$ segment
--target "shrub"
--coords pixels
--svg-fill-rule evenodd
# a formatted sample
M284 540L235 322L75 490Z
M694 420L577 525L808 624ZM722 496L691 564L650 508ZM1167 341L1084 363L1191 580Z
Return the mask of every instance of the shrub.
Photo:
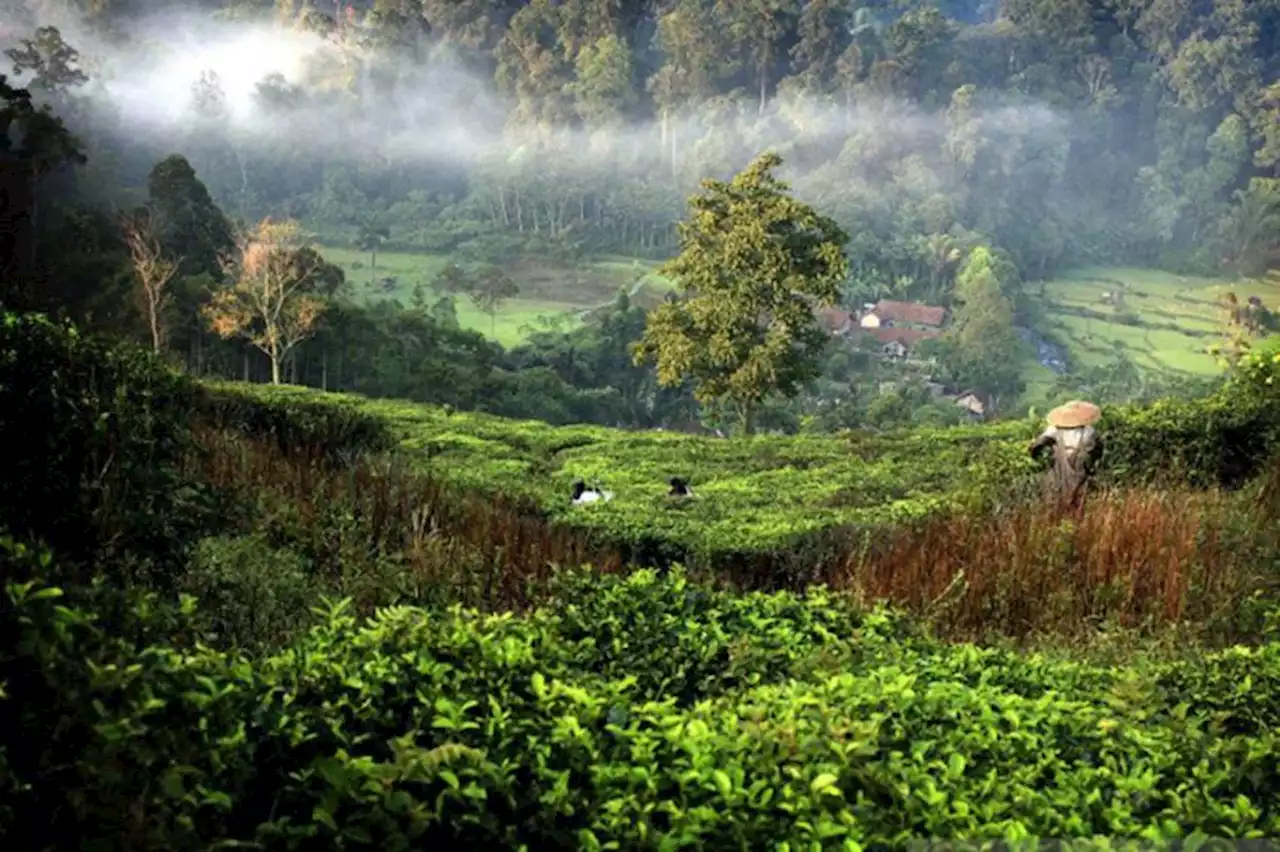
M0 456L0 525L19 535L43 538L67 558L88 563L104 548L160 565L173 563L185 534L199 521L198 496L180 474L182 457L190 450L188 424L196 388L150 353L130 345L113 345L40 315L0 314L0 442L6 449Z
M219 644L250 647L271 646L295 635L311 618L311 607L317 603L311 568L299 555L287 549L275 548L257 535L212 537L201 540L193 550L190 563L180 582L179 590L200 599L201 607L192 617L191 628L205 640Z
M1255 393L1237 382L1209 397L1197 400L1161 400L1147 406L1126 406L1107 409L1099 426L1106 444L1101 471L1106 481L1130 484L1151 483L1166 485L1186 484L1199 488L1215 486L1238 487L1259 473L1280 445L1280 408L1275 401Z
M678 567L663 577L648 569L602 583L596 576L580 571L564 571L554 577L548 603L532 617L552 619L560 636L576 645L566 664L609 680L632 679L644 700L670 699L682 707L741 688L785 681L812 662L817 648L834 656L825 662L832 667L853 652L855 638L862 652L889 643L907 643L921 637L914 625L899 616L880 613L869 616L817 587L801 597L789 593L740 595L691 582Z
M626 560L660 566L682 562L698 570L712 570L743 585L781 589L839 576L851 553L894 527L944 513L1008 503L1039 470L1024 448L1038 426L1023 422L835 436L762 437L731 441L662 432L627 432L587 426L558 427L471 413L446 414L432 407L289 389L289 398L319 406L328 404L385 423L391 437L421 471L471 493L513 501L552 524L619 549ZM1107 444L1101 469L1101 482L1235 487L1255 475L1280 438L1280 403L1238 382L1205 399L1106 409L1101 427ZM617 496L610 502L577 508L567 500L571 481L580 478L598 482ZM666 499L666 479L674 474L691 480L698 498L680 503ZM230 392L276 405L284 394L241 386Z
M4 681L18 668L55 693L48 705L0 700L0 738L12 787L6 834L63 849L91 836L104 845L142 850L241 845L293 850L355 845L385 848L765 848L776 845L898 849L921 838L996 839L1111 837L1157 840L1194 832L1255 838L1280 831L1280 742L1275 725L1276 645L1206 655L1189 667L1151 664L1107 669L916 639L897 642L895 628L873 613L843 637L830 633L859 619L834 600L756 597L734 607L709 592L707 613L683 603L693 591L675 574L638 580L597 578L575 585L587 618L547 610L525 618L394 608L361 625L338 607L294 647L254 662L204 649L182 655L160 645L132 653L106 643L88 615L57 606L56 592L37 581L6 587ZM704 636L756 651L743 657L735 681L682 677ZM677 630L675 661L655 660L651 632L618 629L654 618ZM640 681L652 669L710 689L681 703L667 693L670 677Z
M274 440L283 453L312 448L331 458L349 458L354 452L389 448L392 444L387 425L384 421L336 398L328 398L313 391L286 386L256 388L247 393L242 386L229 382L204 382L196 399L201 423L211 427Z

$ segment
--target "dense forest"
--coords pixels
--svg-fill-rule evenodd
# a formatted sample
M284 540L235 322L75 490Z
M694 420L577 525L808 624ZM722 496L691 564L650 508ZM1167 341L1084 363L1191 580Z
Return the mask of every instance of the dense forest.
M834 218L849 235L845 297L851 304L885 297L948 303L972 249L989 248L1006 328L986 346L987 362L1015 342L1006 326L1032 320L1021 285L1081 262L1123 263L1189 272L1260 274L1277 262L1280 239L1280 1L1038 0L843 3L826 0L472 1L399 0L372 4L204 3L177 14L127 2L10 2L0 38L31 107L5 93L10 112L48 105L71 132L9 142L8 155L25 159L9 198L37 190L60 201L15 218L19 257L50 303L100 325L138 323L129 293L136 278L109 212L141 203L168 210L167 249L182 259L174 290L180 316L168 345L205 370L261 376L244 351L210 336L198 308L235 225L269 216L296 218L330 244L434 251L495 261L530 250L571 258L604 252L659 259L673 253L686 198L707 177L726 178L763 150L777 150L796 194ZM449 300L430 300L411 310L338 307L320 336L299 347L289 367L291 380L422 398L539 417L650 425L697 413L687 395L672 391L671 411L660 411L648 372L630 366L621 330L643 326L643 310L623 300L612 313L612 331L546 332L514 354L448 325ZM856 397L845 377L867 367L845 355L823 372L844 391L777 414L784 429L821 412L826 424L868 421L868 404L831 420L832 400ZM1137 376L1123 362L1063 381L1105 396L1109 381L1126 399L1169 387ZM1017 395L1017 376L969 371L962 384ZM375 356L416 339L398 360Z
M94 149L162 139L154 155L179 142L213 193L234 215L286 213L338 230L357 230L371 218L404 243L440 247L489 233L519 233L631 253L668 249L686 196L704 176L726 177L766 147L776 147L790 165L798 193L832 213L854 236L855 277L868 288L928 289L945 257L939 237L988 239L1009 251L1029 277L1082 255L1218 267L1224 261L1255 267L1277 246L1262 217L1274 208L1280 153L1280 5L1272 1L1006 0L1002 3L845 3L791 0L633 2L602 0L436 3L407 1L327 9L280 2L273 12L294 34L247 37L231 23L156 20L133 29L131 4L92 3L95 30L73 46L102 63L101 74L60 70L56 47L27 63L32 86L78 107L100 133L87 152L105 170L112 160ZM257 81L223 81L213 66L219 45L269 51L293 74L272 73ZM146 68L193 75L162 88L135 79ZM229 16L264 12L241 4ZM172 51L195 54L179 65Z

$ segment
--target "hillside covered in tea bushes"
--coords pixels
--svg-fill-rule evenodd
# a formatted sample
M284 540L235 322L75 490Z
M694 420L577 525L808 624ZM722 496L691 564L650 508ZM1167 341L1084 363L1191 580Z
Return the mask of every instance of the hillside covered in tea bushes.
M1100 496L1079 526L1108 548L1095 551L1060 523L1034 520L1058 549L1041 564L1021 563L1000 532L1018 520L1015 494L992 500L1001 464L1016 472L1030 425L800 441L757 438L758 462L735 441L545 426L405 405L196 384L139 350L111 345L40 317L5 315L0 323L0 439L24 451L0 456L0 584L0 844L37 849L419 849L903 848L918 839L1273 837L1280 831L1280 664L1275 479L1263 464L1274 440L1271 356L1251 356L1216 398L1110 413L1105 478L1134 497ZM970 568L960 604L996 630L1040 630L1039 651L941 637L950 616L933 606L907 612L826 588L767 593L719 589L681 570L623 570L628 527L662 515L662 478L688 472L702 502L660 532L676 545L733 550L732 513L766 528L764 491L775 489L779 529L818 503L801 483L908 475L926 469L888 499L954 500L995 548L978 556L1028 573L1039 599L1008 597ZM1113 657L1048 635L1063 604L1049 595L1065 594L1125 648ZM606 506L570 508L566 484L578 475L600 480L619 495ZM893 526L868 497L834 522ZM1190 527L1196 550L1129 550ZM718 537L690 533L718 511ZM1177 632L1170 645L1135 613ZM970 470L944 465L969 445Z
M1021 496L1041 468L1027 456L1026 445L1044 427L1041 422L1017 421L948 428L845 433L832 436L760 436L733 440L661 431L626 431L594 426L554 426L438 407L282 386L209 383L203 404L222 425L272 431L278 424L304 422L340 437L357 422L387 446L405 451L413 466L464 490L519 500L535 513L624 549L625 555L643 562L721 564L746 558L788 561L800 550L816 559L834 547L850 547L857 533L917 520L938 512ZM1107 442L1100 473L1104 481L1186 483L1194 486L1235 485L1257 472L1280 437L1280 398L1267 393L1266 377L1260 374L1251 385L1237 381L1210 398L1107 409L1101 427ZM579 479L614 493L610 501L579 507L570 502L571 484ZM690 481L696 497L682 502L668 498L668 479L674 475Z

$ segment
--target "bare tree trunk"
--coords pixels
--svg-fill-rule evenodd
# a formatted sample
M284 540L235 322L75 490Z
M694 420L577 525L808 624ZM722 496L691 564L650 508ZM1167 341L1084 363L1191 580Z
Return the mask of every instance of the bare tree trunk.
M149 299L149 322L152 339L153 348L153 352L157 354L161 353L161 336L158 318L158 310L154 299Z
M499 202L501 213L501 217L503 225L509 227L511 224L511 219L507 205L505 189L500 184L498 188L499 198Z
M743 435L748 437L754 434L755 426L755 406L749 402L740 403L740 419Z

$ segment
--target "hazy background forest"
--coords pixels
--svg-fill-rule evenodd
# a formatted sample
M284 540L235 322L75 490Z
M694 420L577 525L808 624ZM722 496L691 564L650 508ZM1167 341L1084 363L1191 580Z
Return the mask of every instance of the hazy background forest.
M961 0L921 2L802 0L393 0L371 3L193 3L170 7L127 0L3 0L0 29L10 85L26 87L35 108L46 104L74 136L0 134L12 198L21 198L11 279L39 307L64 309L83 324L153 341L198 373L267 380L271 368L250 344L214 334L205 312L237 230L267 217L297 220L319 252L311 278L324 316L284 364L284 380L543 419L643 426L722 423L681 388L658 389L651 368L632 366L628 348L671 285L653 270L674 248L687 197L704 177L727 178L766 148L779 152L794 192L850 233L847 308L889 297L957 308L983 333L937 340L929 375L875 359L867 346L833 342L821 379L795 400L780 400L761 415L761 427L791 431L961 420L963 412L923 389L924 378L980 393L992 413L1016 416L1070 392L1110 401L1197 390L1217 380L1219 367L1205 350L1225 333L1220 301L1227 291L1273 304L1279 288L1267 272L1280 263L1280 0ZM142 207L152 215L165 256L177 261L163 343L151 333L119 215ZM6 129L22 100L6 87Z

